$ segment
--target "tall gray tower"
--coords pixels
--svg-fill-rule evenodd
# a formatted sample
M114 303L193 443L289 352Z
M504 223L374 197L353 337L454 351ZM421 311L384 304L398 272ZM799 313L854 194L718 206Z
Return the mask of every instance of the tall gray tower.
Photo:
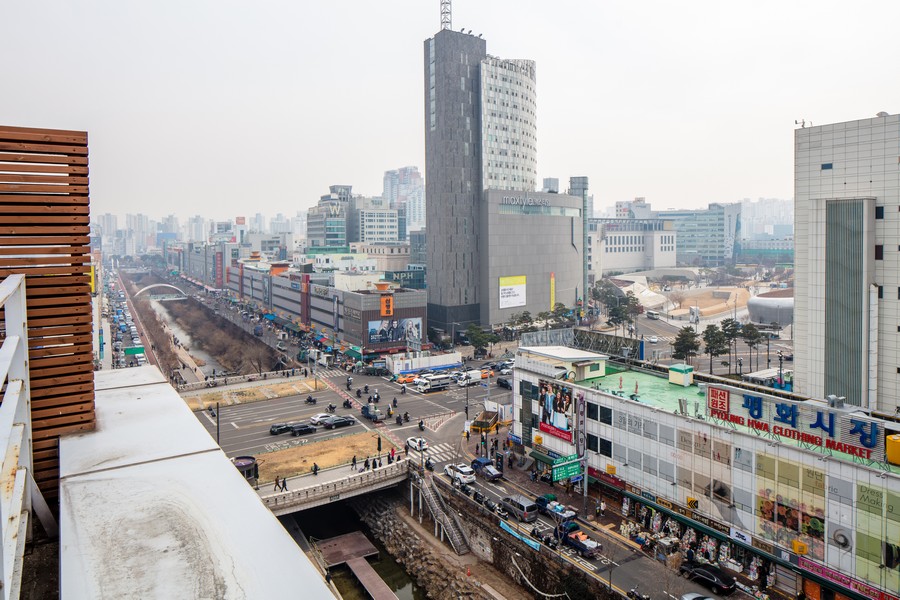
M465 329L470 323L480 323L480 306L484 292L479 285L480 253L485 251L487 240L479 240L477 216L487 188L526 192L535 190L536 172L535 64L528 60L506 60L488 56L484 39L443 28L424 44L427 268L429 324L449 332Z
M425 42L425 78L426 214L428 300L429 324L446 331L458 330L479 319L478 279L476 205L481 195L480 106L480 61L487 57L485 40L444 28Z

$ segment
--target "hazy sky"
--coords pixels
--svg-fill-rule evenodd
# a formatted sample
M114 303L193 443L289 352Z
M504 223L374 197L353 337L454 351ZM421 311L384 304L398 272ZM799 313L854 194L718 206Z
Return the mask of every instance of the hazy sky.
M291 0L0 1L0 124L85 130L90 134L92 211L214 216L293 213L314 204L330 184L353 184L355 192L378 196L384 171L406 165L424 166L423 95L423 41L439 30L439 0L323 1ZM490 55L537 61L538 178L588 175L597 210L642 195L656 208L705 206L707 202L793 195L793 132L795 118L820 124L858 119L900 110L897 29L900 1L735 1L454 0L452 26L484 34Z

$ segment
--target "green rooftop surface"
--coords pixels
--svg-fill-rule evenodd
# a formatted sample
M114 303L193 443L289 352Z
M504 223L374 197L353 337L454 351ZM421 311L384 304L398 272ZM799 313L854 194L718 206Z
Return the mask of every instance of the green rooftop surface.
M695 383L687 387L670 383L667 377L656 376L651 374L626 370L620 371L608 362L606 366L609 373L603 376L575 382L578 385L621 396L626 399L631 399L632 394L638 393L637 401L652 407L675 413L679 408L679 399L683 398L688 400L688 411L693 414L694 408L693 401L700 401L701 414L706 414L706 397ZM842 452L829 451L822 453L851 463L866 465L867 462ZM900 466L883 463L876 463L878 470L888 470L893 473L900 474ZM803 447L798 441L785 438L781 438L782 443ZM738 425L737 430L748 434L752 433L750 429ZM740 383L734 382L734 386Z

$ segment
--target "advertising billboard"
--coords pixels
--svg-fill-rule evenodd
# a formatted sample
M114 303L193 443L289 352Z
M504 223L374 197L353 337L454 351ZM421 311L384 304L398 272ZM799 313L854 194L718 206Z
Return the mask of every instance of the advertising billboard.
M395 342L399 343L404 342L408 339L421 339L422 331L422 317L402 319L389 319L370 321L368 323L368 334L367 338L369 344L377 344Z
M556 381L543 380L539 380L540 431L569 442L573 442L573 388Z
M499 277L499 308L501 309L517 307L526 305L526 276L512 276L508 277Z

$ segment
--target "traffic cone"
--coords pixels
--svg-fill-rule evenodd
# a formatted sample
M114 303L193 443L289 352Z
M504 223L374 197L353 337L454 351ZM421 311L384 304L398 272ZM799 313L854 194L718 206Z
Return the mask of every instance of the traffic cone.
M467 566L467 577L470 577L471 575L471 570L469 566Z

